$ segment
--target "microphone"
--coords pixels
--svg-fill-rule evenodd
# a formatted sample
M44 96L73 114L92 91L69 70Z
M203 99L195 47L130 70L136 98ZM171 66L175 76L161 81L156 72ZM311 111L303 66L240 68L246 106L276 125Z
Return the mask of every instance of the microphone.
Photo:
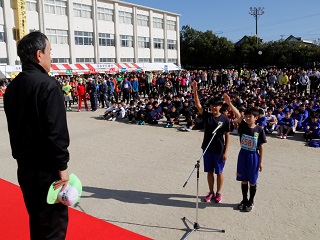
M219 120L218 125L214 130L212 133L213 134L215 134L219 128L221 128L223 126L223 122L220 121Z

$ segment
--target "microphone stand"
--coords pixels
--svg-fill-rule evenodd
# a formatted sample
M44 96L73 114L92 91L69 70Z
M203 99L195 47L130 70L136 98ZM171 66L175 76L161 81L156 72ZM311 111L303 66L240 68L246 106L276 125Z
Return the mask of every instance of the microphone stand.
M206 148L203 152L200 158L198 159L196 164L191 173L186 181L183 186L184 187L186 186L188 182L195 170L196 168L197 170L197 181L196 200L196 220L194 223L185 217L182 218L183 221L186 221L193 225L193 230L189 232L186 236L182 238L182 240L186 239L193 233L202 229L211 232L218 232L225 233L225 230L216 229L212 228L201 227L198 222L198 215L199 195L199 173L200 161L203 157L209 147L215 136L218 129L222 127L223 126L219 124L216 128L212 133L212 137Z

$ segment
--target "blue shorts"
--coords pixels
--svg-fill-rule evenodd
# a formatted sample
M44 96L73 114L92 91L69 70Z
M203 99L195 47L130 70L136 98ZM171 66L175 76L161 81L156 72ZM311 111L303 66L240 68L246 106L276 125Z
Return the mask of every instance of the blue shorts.
M203 157L204 163L204 172L215 172L215 174L219 174L223 172L224 164L225 166L225 161L222 160L223 154L219 154L207 151L206 152Z
M257 182L259 170L260 157L258 153L255 151L250 151L242 149L241 149L239 153L237 167L237 178L235 178L239 181L247 181L251 184L256 184Z

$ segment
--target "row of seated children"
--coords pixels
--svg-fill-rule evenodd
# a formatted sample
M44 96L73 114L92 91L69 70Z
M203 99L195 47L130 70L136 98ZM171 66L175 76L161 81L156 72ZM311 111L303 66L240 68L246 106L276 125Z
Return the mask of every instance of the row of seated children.
M273 131L277 131L279 135L277 136L281 139L286 139L288 135L295 133L297 131L304 131L304 136L305 140L319 139L320 133L320 124L319 120L320 110L313 111L311 110L307 112L304 105L295 107L293 111L280 111L284 108L281 106L276 110L272 112L272 108L268 108L266 115L262 109L259 109L259 117L256 124L264 127L266 133L272 133Z

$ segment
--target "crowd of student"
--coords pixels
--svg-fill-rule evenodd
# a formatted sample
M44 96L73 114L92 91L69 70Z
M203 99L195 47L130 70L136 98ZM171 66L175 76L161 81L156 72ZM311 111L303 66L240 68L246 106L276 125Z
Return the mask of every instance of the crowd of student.
M55 76L61 84L65 97L66 110L72 110L72 105L77 104L79 113L84 105L85 110L96 111L98 107L106 108L104 118L110 120L122 119L127 118L129 122L140 124L158 124L159 120L164 120L166 128L170 128L183 122L187 123L179 129L187 131L203 128L201 117L194 106L194 100L190 86L193 81L197 81L199 88L199 97L202 105L207 106L209 99L218 96L222 97L223 93L228 93L235 106L243 113L246 108L253 107L259 110L260 114L257 124L264 127L266 133L271 134L276 131L281 139L286 139L288 135L292 134L298 131L303 131L306 140L320 138L320 127L319 123L320 107L319 79L320 75L319 69L279 69L272 68L255 70L241 69L239 71L234 69L201 71L180 71L169 73L144 72L140 73L122 73L106 75L74 76ZM237 134L237 121L234 115L227 105L223 105L221 112L229 117L233 133ZM8 83L7 80L3 85L3 90ZM90 109L86 101L90 101Z

